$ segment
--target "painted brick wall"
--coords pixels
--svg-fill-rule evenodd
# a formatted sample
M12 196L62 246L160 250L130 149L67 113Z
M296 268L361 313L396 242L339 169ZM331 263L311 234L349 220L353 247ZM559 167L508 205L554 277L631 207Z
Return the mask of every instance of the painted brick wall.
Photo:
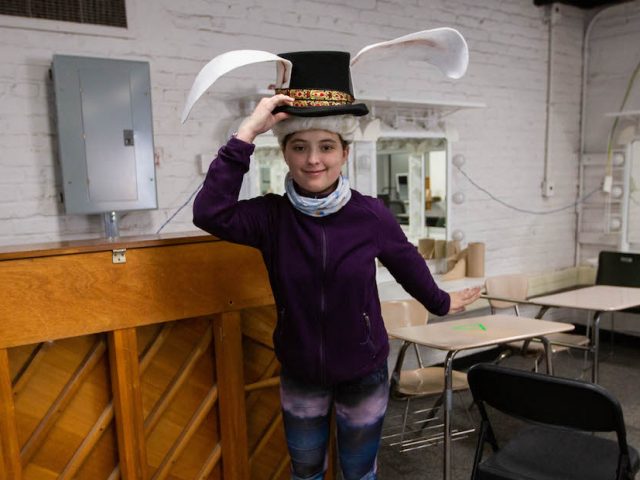
M266 2L239 0L233 2L195 0L146 2L133 0L128 3L135 17L130 39L0 27L0 245L101 236L104 227L98 216L66 216L59 198L61 187L48 68L54 53L150 61L151 71L159 210L124 214L120 222L121 235L153 233L202 181L197 155L215 151L228 132L230 120L237 115L235 104L225 99L273 82L273 65L240 70L221 81L195 108L189 122L182 127L179 119L185 97L196 73L213 56L232 49L251 48L275 52L302 49L340 49L355 52L366 45L423 29L449 25L459 29L468 40L471 54L469 73L460 81L448 81L433 69L407 68L402 76L391 65L360 74L354 83L360 95L485 102L488 108L460 111L449 118L460 136L452 151L466 156L465 172L476 182L501 200L524 209L545 211L573 203L576 198L583 12L563 5L553 17L553 65L549 177L555 184L555 195L547 200L541 196L545 151L548 39L545 11L524 0L337 0L331 1L281 0ZM453 175L453 192L463 191L467 201L456 206L452 228L464 231L466 241L484 241L487 245L487 272L542 271L574 264L575 216L572 208L554 215L532 215L507 209L470 184L458 171ZM188 207L164 231L193 231Z
M594 20L588 43L589 56L585 104L585 151L593 160L594 166L585 167L585 186L587 190L600 186L604 178L607 146L615 118L605 114L619 111L633 72L640 62L640 7L640 1L635 1L615 6L600 13ZM612 198L609 208L605 208L606 197L599 192L584 212L581 230L587 232L580 250L580 260L597 259L598 253L602 249L616 250L620 244L620 229L606 229L607 225L622 218L620 199ZM624 148L624 144L633 138L640 139L640 115L620 118L614 135L613 149ZM632 86L624 111L640 111L640 76ZM613 185L623 187L624 165L616 165L613 172ZM628 220L634 223L636 233L640 220L637 214L632 214ZM640 251L640 243L631 244L631 250Z

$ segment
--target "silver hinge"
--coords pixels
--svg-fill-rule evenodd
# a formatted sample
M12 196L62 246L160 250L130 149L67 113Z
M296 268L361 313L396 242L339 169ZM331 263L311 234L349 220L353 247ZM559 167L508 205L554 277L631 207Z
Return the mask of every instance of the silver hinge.
M117 264L127 263L126 262L126 249L124 248L122 249L114 249L112 252L112 263Z

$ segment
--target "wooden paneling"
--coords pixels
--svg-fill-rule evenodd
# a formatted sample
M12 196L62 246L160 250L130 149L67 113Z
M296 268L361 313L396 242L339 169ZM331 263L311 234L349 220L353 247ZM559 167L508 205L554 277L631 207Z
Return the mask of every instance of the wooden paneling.
M277 314L274 306L268 306L241 310L243 338L244 366L247 420L251 474L254 479L263 478L273 480L286 480L290 478L289 469L290 465L282 423L279 393L279 373L280 367L273 350L272 335L276 322Z
M106 241L66 242L0 251L0 480L134 479L205 480L288 480L289 462L280 413L278 365L271 338L277 317L263 262L257 250L220 241L210 236L189 237L167 236ZM126 264L112 264L112 249L126 247Z
M29 258L7 259L0 263L0 348L33 343L206 315L251 306L272 304L273 300L262 258L257 250L211 239L207 242L127 249L125 264L113 264L111 250Z
M25 244L9 246L0 246L0 261L27 258L31 259L50 256L59 256L90 252L109 251L116 249L124 249L165 246L172 245L189 244L214 241L216 238L199 232L194 232L188 236L183 233L173 233L158 235L137 236L123 237L107 240L103 238L30 244Z
M8 354L6 349L0 349L0 432L3 432L0 436L1 456L3 471L2 479L17 479L21 478L21 470L20 453L16 423Z
M38 351L38 362L19 353L21 349L11 349L9 358L12 363L24 362L19 369L28 373L28 380L23 382L24 375L18 381L23 384L21 390L16 389L17 382L14 377L14 398L18 430L22 453L23 477L27 479L54 478L64 478L66 474L58 477L57 473L69 471L64 467L74 458L73 464L79 459L73 454L84 442L92 426L111 399L108 359L104 352L106 335L95 335L61 340L31 350ZM90 457L84 466L75 464L76 478L100 478L105 471L110 472L117 463L115 429L111 418L102 425L99 436L104 440L87 451L84 458Z
M214 319L214 333L217 382L220 394L220 426L222 441L223 468L225 479L249 480L248 446L245 402L244 381L243 372L236 367L243 364L241 344L241 333L240 316L236 311L217 315Z
M60 393L51 405L41 421L21 449L21 457L23 463L28 463L35 454L46 439L48 434L55 425L57 421L84 383L86 378L101 359L103 354L106 350L106 342L101 337L91 349Z
M212 318L198 318L173 323L170 334L157 351L155 359L142 375L143 397L148 458L151 478L165 478L189 480L197 476L220 441L217 404L217 387L215 378L212 343ZM212 478L219 478L219 467L213 464Z
M125 329L112 331L109 336L109 353L111 368L111 374L118 441L120 465L120 472L124 480L138 479L143 480L147 479L147 468L146 445L144 433L144 418L143 418L136 334L134 329Z

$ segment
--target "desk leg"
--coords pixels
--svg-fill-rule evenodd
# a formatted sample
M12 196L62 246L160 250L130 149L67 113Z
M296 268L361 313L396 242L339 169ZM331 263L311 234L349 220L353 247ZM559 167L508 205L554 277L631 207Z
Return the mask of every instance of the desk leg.
M597 311L599 312L595 312L593 321L592 342L593 357L592 372L592 382L597 384L599 377L599 348L600 344L599 333L599 327L601 312Z
M451 424L452 400L452 361L457 351L450 351L447 354L444 364L444 382L445 386L444 395L444 430L443 434L444 438L443 463L443 480L451 480Z
M544 347L546 364L547 374L553 375L552 354L552 348L549 341L546 337L540 337Z
M534 317L537 319L541 319L544 315L549 309L551 307L546 306L542 306L539 311L537 315Z

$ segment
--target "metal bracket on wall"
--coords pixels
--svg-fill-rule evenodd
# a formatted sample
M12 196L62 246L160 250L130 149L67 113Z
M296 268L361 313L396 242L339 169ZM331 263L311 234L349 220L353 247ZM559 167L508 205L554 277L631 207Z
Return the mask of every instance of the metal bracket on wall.
M126 249L114 249L112 252L112 263L117 264L127 263L126 262Z

